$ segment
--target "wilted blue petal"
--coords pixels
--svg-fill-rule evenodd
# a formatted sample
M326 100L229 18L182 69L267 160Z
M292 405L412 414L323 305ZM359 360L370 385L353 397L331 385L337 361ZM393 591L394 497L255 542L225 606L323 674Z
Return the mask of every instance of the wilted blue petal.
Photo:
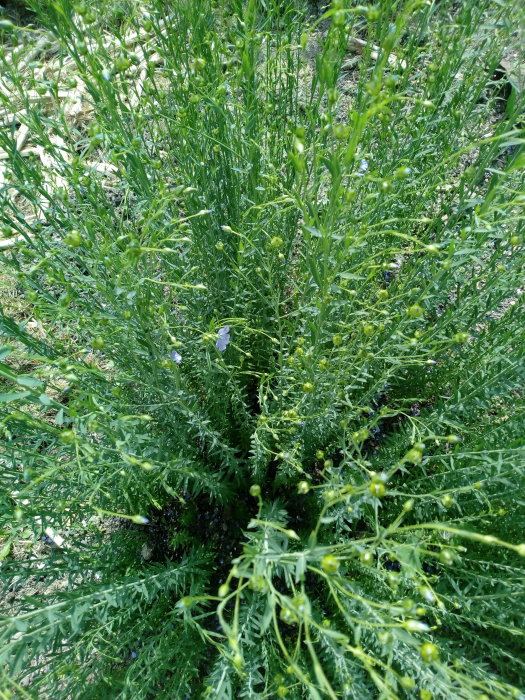
M182 356L175 350L172 350L171 353L171 359L178 364L180 364L182 360Z
M226 349L230 341L230 326L226 326L219 329L218 334L218 339L216 342L216 346L219 351L224 352Z

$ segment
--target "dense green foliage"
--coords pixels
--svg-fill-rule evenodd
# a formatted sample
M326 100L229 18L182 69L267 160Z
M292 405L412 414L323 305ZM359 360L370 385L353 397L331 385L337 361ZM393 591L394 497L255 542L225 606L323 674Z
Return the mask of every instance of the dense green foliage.
M515 38L508 18L523 13L519 2L382 0L370 8L338 0L326 11L290 0L151 1L148 8L120 2L99 18L95 4L48 0L30 4L60 45L61 72L31 85L57 105L54 114L28 96L27 77L6 53L14 32L23 46L33 32L4 25L3 106L25 108L23 120L59 169L62 186L49 189L40 161L16 152L14 129L0 129L0 147L8 153L9 173L0 189L3 233L24 237L19 246L2 250L2 272L10 271L29 310L20 318L3 302L0 315L0 448L3 611L0 621L0 693L3 698L405 698L518 699L525 674L523 589L525 312L519 296L524 274L523 95L496 71ZM57 95L74 71L85 86L94 110L85 125L72 124ZM137 92L141 58L124 38L128 31L139 31L146 64L142 91ZM367 41L362 54L348 67L350 36ZM20 208L13 191L43 213L32 222ZM36 544L48 530L65 538L59 546Z

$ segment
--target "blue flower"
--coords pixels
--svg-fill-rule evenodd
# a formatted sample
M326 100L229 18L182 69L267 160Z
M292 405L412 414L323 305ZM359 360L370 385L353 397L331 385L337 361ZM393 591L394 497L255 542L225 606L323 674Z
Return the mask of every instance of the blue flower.
M171 359L178 364L180 364L182 361L182 357L176 350L172 350L171 353Z
M226 349L230 341L230 326L226 326L219 329L218 334L218 338L216 342L216 346L219 351L224 352Z
M357 175L360 177L364 177L365 174L368 170L369 166L367 161L365 158L361 158L359 169Z

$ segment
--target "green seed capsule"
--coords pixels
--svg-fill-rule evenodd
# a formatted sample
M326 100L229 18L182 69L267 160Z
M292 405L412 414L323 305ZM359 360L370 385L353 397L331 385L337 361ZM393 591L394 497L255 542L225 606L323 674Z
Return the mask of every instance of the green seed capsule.
M293 611L288 608L281 608L280 614L279 616L282 621L290 625L298 623L298 617Z
M63 442L67 443L71 443L75 441L75 434L73 430L63 430L60 434L60 438Z
M405 456L406 460L414 464L418 464L422 461L423 455L422 451L416 448L411 448L413 449L409 450Z
M420 654L422 659L427 663L431 663L439 660L439 649L435 644L427 642L422 645L420 649Z
M227 597L225 596L228 595L230 589L229 585L226 583L220 586L218 590L218 596L221 598Z
M80 233L76 230L72 230L65 236L64 240L65 244L71 247L77 247L81 245L82 239Z
M441 501L442 505L446 508L451 508L454 504L454 499L452 495L452 494L447 493L442 496Z
M411 677L407 676L402 676L399 680L400 684L404 689L411 690L415 688L415 682Z
M328 554L323 557L321 563L321 567L326 573L333 574L337 572L339 568L340 564L336 557L332 554Z
M407 308L407 314L412 318L419 318L424 314L424 310L420 305L416 304L415 304Z
M310 491L310 486L308 482L303 480L304 481L299 482L298 487L297 485L298 493L301 494L306 494Z
M381 480L375 480L369 483L369 490L371 494L377 498L382 498L386 493L386 486Z
M194 67L196 71L203 71L206 65L206 61L204 58L200 57L194 60Z
M360 556L360 562L366 566L371 566L374 562L374 557L373 552L369 551L371 550L367 550L363 552L362 552Z
M440 552L439 556L439 560L445 565L449 566L453 564L455 559L455 557L453 553L449 550L445 549Z
M260 496L261 492L261 488L258 484L254 484L250 487L249 492L252 497L257 498Z

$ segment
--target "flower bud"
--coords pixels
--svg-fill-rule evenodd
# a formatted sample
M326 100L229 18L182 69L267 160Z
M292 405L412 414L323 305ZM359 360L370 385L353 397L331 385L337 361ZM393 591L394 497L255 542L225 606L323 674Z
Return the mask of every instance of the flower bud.
M427 663L431 663L439 660L439 649L435 644L427 642L422 645L420 649L420 654L422 659Z
M415 304L407 308L407 314L412 318L417 319L415 318L419 318L424 314L424 310L420 305L416 304Z
M370 482L368 489L369 488L370 493L377 498L382 498L386 493L386 487L383 481L378 479L375 479Z
M451 508L454 504L454 498L451 493L447 493L442 496L441 501L442 505L446 508Z
M82 241L80 234L77 230L72 230L65 236L64 240L65 244L71 247L77 247L81 245Z
M301 494L306 494L310 491L310 486L308 482L303 480L304 481L300 481L297 487L298 489L298 493Z
M337 558L332 554L328 554L323 557L321 563L321 567L325 573L332 574L336 573L338 571L340 564Z

